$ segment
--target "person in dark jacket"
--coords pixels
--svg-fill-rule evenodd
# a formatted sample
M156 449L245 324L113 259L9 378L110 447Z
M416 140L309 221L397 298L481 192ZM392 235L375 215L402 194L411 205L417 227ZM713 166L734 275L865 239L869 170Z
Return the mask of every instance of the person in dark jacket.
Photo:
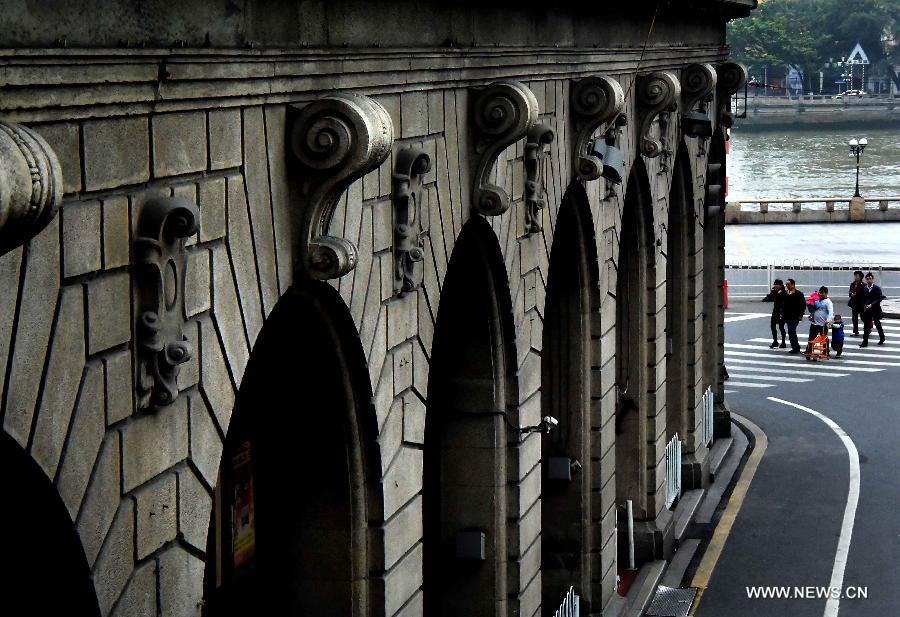
M785 321L783 312L785 295L784 284L781 279L775 279L771 291L762 301L773 302L772 314L770 324L773 341L769 348L786 348L785 340L786 336L785 325ZM780 328L781 337L781 341L779 346L777 333Z
M848 294L849 296L848 306L851 308L852 314L853 331L852 336L859 336L858 321L863 309L862 300L862 290L864 286L863 278L864 278L862 271L858 270L854 272L854 280L850 285Z
M885 336L881 321L883 317L883 311L881 307L881 302L885 297L880 287L874 283L874 275L869 271L865 277L865 285L862 289L863 307L862 315L864 322L864 327L863 342L858 346L863 347L867 347L870 333L874 324L879 334L880 339L878 343L880 345L884 344L885 340Z
M786 324L791 345L791 349L788 353L795 354L799 354L801 350L796 331L799 323L803 318L806 312L806 302L803 293L796 289L796 285L794 279L789 278L787 281L784 302L783 313Z

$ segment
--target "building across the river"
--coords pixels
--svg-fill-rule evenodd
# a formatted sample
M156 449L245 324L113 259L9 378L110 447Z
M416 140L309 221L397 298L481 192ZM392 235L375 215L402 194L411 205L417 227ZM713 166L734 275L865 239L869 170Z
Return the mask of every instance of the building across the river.
M717 436L730 430L723 388L724 153L730 98L747 77L743 67L727 61L725 23L749 13L756 0L557 4L322 1L135 3L16 4L0 17L0 453L7 486L1 520L13 548L3 602L31 608L32 614L157 615L528 616L551 613L573 586L587 615L620 613L616 575L628 566L627 503L634 517L635 565L672 557L672 505L679 491L707 486L712 422L705 413L704 392L712 388ZM676 484L666 445L682 442L682 486Z

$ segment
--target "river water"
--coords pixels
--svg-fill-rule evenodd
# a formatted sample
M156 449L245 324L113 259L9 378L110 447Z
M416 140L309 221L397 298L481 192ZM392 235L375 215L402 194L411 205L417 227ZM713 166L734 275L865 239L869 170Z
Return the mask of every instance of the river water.
M810 198L832 197L849 200L853 195L855 179L855 158L850 157L847 143L851 137L867 137L869 144L861 156L860 171L860 193L867 199L879 197L900 197L900 129L895 127L887 129L864 129L828 128L779 132L742 132L738 129L732 132L728 168L728 201L755 199Z

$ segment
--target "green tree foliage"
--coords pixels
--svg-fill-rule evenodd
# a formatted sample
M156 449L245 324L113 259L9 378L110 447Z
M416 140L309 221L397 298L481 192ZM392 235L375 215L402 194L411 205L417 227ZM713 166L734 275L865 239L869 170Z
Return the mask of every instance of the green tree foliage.
M891 63L900 62L900 44L886 51L883 41L885 33L893 33L896 41L900 41L900 0L764 0L749 18L730 22L728 29L728 42L732 49L732 56L748 65L776 67L794 67L807 74L828 68L829 64L849 55L856 44L860 43L874 67L888 68ZM832 72L841 70L832 68Z
M732 49L732 57L749 65L777 67L794 67L804 69L815 63L817 59L815 40L810 24L805 18L801 9L803 3L792 0L768 0L751 13L750 17L729 23L728 31L728 42Z

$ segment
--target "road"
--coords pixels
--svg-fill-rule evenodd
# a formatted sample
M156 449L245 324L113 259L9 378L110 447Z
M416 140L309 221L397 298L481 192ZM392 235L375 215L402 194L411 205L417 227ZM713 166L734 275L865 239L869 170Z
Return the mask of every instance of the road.
M731 409L756 425L766 434L768 444L697 610L698 617L787 616L791 617L900 615L900 405L900 321L886 322L887 345L858 349L858 340L848 337L843 358L813 363L780 349L770 350L768 304L747 302L732 306L726 315L726 364L731 378L726 383L726 398ZM791 598L748 598L748 586L791 587L766 593L791 594ZM798 596L815 596L823 592L806 587L828 587L836 583L845 596L836 601ZM849 547L847 552L839 551L839 544ZM858 451L858 467L853 461Z

